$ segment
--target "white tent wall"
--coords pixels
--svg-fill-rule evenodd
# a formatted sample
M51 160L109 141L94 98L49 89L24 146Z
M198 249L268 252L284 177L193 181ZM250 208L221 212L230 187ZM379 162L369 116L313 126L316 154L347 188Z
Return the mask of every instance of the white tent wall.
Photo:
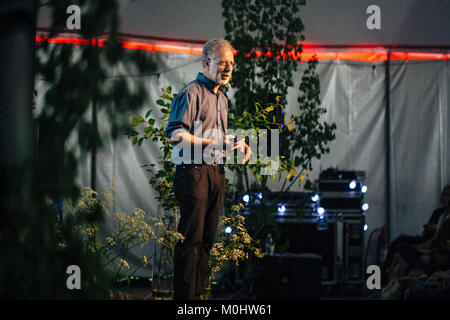
M366 219L368 227L367 234L385 224L386 209L386 172L385 115L385 73L384 62L366 63L339 60L325 60L319 62L317 69L321 85L321 96L322 106L328 111L321 119L329 123L335 122L337 126L336 133L336 139L329 144L330 152L321 159L313 160L313 170L307 173L307 178L313 181L317 180L321 171L331 167L346 170L361 170L366 172L366 183L369 191L365 194L365 199L370 205ZM294 87L289 90L287 113L294 113L298 106L297 99L302 70L299 70L295 77ZM296 184L292 191L302 191L303 185ZM276 182L269 185L275 192L279 187Z
M403 233L416 234L420 232L422 224L429 218L433 209L439 206L439 193L443 185L450 183L449 149L450 133L448 129L450 106L448 97L450 69L449 63L442 60L420 61L391 61L391 86L390 90L391 122L390 144L391 148L391 188L392 192L391 211L391 239ZM368 189L366 199L370 206L366 218L368 226L366 241L371 232L387 223L386 165L385 108L386 103L385 88L385 62L355 62L343 60L321 60L317 69L321 83L321 104L328 110L322 120L337 123L336 138L330 145L331 152L313 163L313 170L307 174L311 181L317 180L320 171L332 167L347 170L365 170ZM141 165L158 162L160 153L159 146L145 142L142 147L132 146L131 141L125 136L114 141L104 134L104 148L99 151L97 157L97 191L103 192L114 178L117 184L117 191L114 212L129 212L138 207L153 215L157 212L158 204L155 192L148 183L149 175ZM152 108L154 117L158 120L160 114L155 102L160 96L162 88L171 85L176 92L186 83L192 80L201 69L200 56L161 52L154 54L158 62L158 71L151 75L128 75L130 82L141 77L148 89L149 104L141 110L140 115ZM90 174L91 160L90 154L80 154L80 169L79 182L81 186L91 186ZM287 114L296 113L298 88L305 63L294 76L294 87L289 90ZM98 114L98 123L102 133L110 127L105 115ZM44 86L38 80L38 104L42 103L41 99ZM270 182L269 187L277 192L277 183ZM302 187L295 186L292 191L302 190ZM150 255L153 248L148 248L146 254ZM76 145L73 139L68 145Z
M391 221L392 235L420 233L421 227L431 215L432 211L440 205L439 196L443 186L450 183L448 145L450 141L448 128L449 116L448 88L449 63L444 61L422 62L410 62L394 63L392 67L391 98L391 145L392 155L391 162L392 204Z

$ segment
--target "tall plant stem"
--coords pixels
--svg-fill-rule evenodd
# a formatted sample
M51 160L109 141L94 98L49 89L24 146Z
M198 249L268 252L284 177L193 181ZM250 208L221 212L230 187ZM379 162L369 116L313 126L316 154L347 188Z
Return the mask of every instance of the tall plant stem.
M246 186L246 191L249 191L250 190L249 183L247 168L248 167L244 166L244 175Z

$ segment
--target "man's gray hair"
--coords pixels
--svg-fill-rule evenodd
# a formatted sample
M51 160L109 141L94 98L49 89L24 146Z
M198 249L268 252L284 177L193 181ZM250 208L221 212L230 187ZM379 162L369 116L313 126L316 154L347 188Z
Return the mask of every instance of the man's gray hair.
M221 38L217 38L219 39L214 39L210 40L204 45L202 55L202 63L204 67L204 60L208 58L212 58L215 53L219 48L223 47L227 47L234 51L234 49L229 41L226 40Z

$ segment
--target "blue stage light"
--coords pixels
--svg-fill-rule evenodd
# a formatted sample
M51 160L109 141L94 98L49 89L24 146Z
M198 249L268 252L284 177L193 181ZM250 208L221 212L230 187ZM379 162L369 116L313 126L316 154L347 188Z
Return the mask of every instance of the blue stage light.
M278 206L278 213L282 215L285 213L286 209L285 205L283 204L282 204Z

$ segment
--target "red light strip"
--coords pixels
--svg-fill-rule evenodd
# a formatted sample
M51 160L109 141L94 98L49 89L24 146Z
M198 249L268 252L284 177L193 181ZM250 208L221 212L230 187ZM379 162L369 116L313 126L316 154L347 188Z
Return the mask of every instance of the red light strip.
M290 52L287 54L282 53L277 55L275 59L286 59L290 57L301 62L310 60L315 56L319 60L335 59L370 62L383 61L387 61L387 52L377 51L348 51L342 52L320 51L320 47L307 46L302 53L295 56ZM122 46L127 49L144 50L155 52L165 52L202 55L202 47L194 47L161 43L153 44L144 42L122 41ZM418 52L391 52L391 60L427 59L442 59L445 61L450 58L450 54L446 54ZM49 43L57 43L79 45L97 45L97 40L88 40L71 37L58 37L49 39L48 40ZM46 37L37 35L36 42L41 42L45 41ZM103 47L105 38L98 41L98 46ZM263 54L259 51L255 51L257 58ZM270 51L264 54L269 57L273 55Z

